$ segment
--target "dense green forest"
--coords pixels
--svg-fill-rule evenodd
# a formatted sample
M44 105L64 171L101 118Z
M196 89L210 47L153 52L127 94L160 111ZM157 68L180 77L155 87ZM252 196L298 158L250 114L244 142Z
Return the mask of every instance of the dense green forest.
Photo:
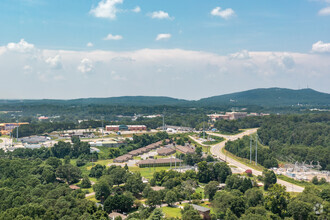
M214 124L214 128L215 128L222 133L233 134L238 133L239 131L239 129L254 128L260 127L263 121L265 121L268 116L258 117L253 116L251 117L246 117L241 119L235 120L217 120Z
M61 176L60 170L66 169L78 169L70 165L63 165L51 163L44 163L40 160L10 159L0 159L0 219L5 220L22 219L26 220L39 219L79 219L83 220L88 219L107 219L107 213L102 210L97 208L95 203L85 199L85 194L80 190L75 191L71 190L67 184L56 181L56 176ZM70 173L75 173L71 170Z
M232 175L229 166L225 163L210 163L202 162L198 163L199 172L191 170L181 173L174 170L155 172L150 183L143 183L141 174L129 172L128 167L112 166L108 167L96 165L100 173L97 177L97 181L93 186L96 199L101 201L103 208L90 201L85 199L85 192L80 189L72 191L66 183L62 183L61 179L68 183L78 182L71 177L82 178L78 168L68 164L62 164L61 160L50 158L45 161L20 159L0 159L0 220L21 219L27 220L38 219L109 219L107 215L113 211L130 213L127 218L132 220L141 219L156 220L169 219L173 220L176 218L165 218L162 210L156 207L162 204L173 207L176 202L187 200L195 204L203 205L202 199L207 197L212 208L211 219L242 219L246 220L253 219L282 219L287 218L298 219L326 219L330 217L330 190L327 186L322 190L312 187L306 187L303 193L292 197L286 192L284 187L276 184L276 177L272 171L264 171L259 181L263 181L266 187L264 191L256 187L256 178L244 176ZM187 203L181 211L182 220L201 220L200 214ZM83 188L92 187L89 178L84 176L80 185ZM201 183L204 183L204 196L195 189L200 188ZM223 190L218 191L218 185L225 182L227 187ZM150 187L156 185L165 187L160 190L155 190ZM315 207L322 207L322 209L315 210ZM91 173L96 170L92 168ZM141 200L145 202L143 206Z
M313 161L316 166L318 160L323 169L330 170L330 114L326 113L322 114L287 115L275 115L267 117L263 117L258 132L259 139L264 146L260 146L258 150L258 162L265 166L269 167L276 164L273 158L275 158L281 161L288 161L293 163L296 161L304 161L308 162ZM243 138L243 139L232 142L228 142L226 145L226 149L238 156L249 159L249 151L250 141L248 137ZM240 122L231 122L235 124ZM254 154L254 146L253 148L253 156Z

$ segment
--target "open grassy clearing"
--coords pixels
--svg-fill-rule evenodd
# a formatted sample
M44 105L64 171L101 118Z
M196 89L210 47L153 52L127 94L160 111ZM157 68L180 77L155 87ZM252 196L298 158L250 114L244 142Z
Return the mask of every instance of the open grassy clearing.
M153 176L154 172L158 172L162 170L168 170L171 168L169 167L154 167L140 168L136 166L137 167L129 167L129 170L132 172L140 172L141 174L141 176L146 177L144 178L151 179ZM173 167L174 169L174 166Z
M172 207L163 207L161 208L163 212L167 218L181 218L181 210L180 208Z
M110 149L109 147L101 146L99 146L95 147L101 151L98 153L99 157L99 159L107 159L109 155L109 149Z
M205 184L200 184L201 186L196 189L195 193L201 193L202 197L203 200L205 198L204 189Z
M95 195L90 196L85 198L96 203L101 202L95 198Z

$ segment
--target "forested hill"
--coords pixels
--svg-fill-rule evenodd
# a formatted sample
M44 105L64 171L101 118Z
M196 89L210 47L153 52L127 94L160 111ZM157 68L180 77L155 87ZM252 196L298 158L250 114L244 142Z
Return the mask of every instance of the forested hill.
M212 106L222 104L229 104L241 106L244 105L272 106L288 106L302 104L302 105L323 106L330 106L330 94L324 93L319 92L311 89L306 89L296 90L280 88L259 88L261 89L256 89L240 92L217 96L201 99L196 103Z
M171 105L187 103L188 101L182 99L178 99L169 97L159 96L122 96L120 97L96 98L86 98L66 100L47 99L23 100L0 100L0 105L30 104L33 105L46 104L50 104L57 105L55 104L68 105L133 105L146 106L155 105L153 106L162 105Z
M290 106L299 104L313 106L330 106L330 94L320 92L310 89L306 89L296 90L280 88L268 88L264 89L260 88L246 91L211 97L201 99L197 101L189 101L187 100L161 96L127 96L103 98L87 98L67 100L53 100L49 99L35 100L0 100L0 105L18 105L22 104L37 105L43 104L62 105L119 105L142 106L179 105L182 106L198 107L202 106L205 107L212 106L210 107L223 106L261 106L265 107L280 106Z

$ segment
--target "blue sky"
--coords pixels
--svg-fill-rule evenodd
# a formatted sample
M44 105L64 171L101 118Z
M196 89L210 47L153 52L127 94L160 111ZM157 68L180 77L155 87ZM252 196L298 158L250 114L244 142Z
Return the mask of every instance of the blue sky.
M323 92L330 92L330 0L206 0L82 0L77 1L59 0L1 0L0 5L0 58L1 78L10 81L15 80L20 89L8 92L2 93L0 98L61 98L100 97L130 95L160 95L191 99L261 87L285 87L298 89L307 86ZM191 90L191 87L196 87L202 90Z

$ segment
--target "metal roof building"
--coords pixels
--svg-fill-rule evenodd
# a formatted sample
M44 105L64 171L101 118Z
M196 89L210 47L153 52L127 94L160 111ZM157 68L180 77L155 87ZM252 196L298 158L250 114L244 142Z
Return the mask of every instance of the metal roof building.
M183 162L183 160L175 158L165 158L161 159L152 159L142 160L136 163L140 167L151 167L156 166L154 167L170 166L171 164Z

